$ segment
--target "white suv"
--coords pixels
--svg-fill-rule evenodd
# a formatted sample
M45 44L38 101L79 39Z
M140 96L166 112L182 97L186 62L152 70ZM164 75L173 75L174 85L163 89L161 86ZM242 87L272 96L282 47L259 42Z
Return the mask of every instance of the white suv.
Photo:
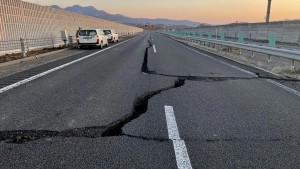
M108 37L109 42L116 43L114 42L119 42L119 36L117 32L115 30L111 29L109 30L104 30L105 35Z
M96 46L102 48L105 46L108 46L108 39L106 35L105 37L104 31L101 29L82 29L78 31L77 40L78 44L78 48L80 48L90 46Z

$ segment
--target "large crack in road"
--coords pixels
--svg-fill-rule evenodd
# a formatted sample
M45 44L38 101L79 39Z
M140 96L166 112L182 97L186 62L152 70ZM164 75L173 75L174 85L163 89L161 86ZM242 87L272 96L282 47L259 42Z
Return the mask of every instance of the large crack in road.
M120 136L124 136L133 137L135 136L126 135L122 132L122 128L127 124L141 116L143 114L147 112L148 108L148 101L153 97L165 91L177 88L183 86L186 80L178 78L173 85L168 87L148 92L136 98L133 105L132 111L119 119L113 122L106 126L99 126L80 128L66 130L60 131L38 130L27 130L5 131L0 131L0 141L4 141L7 143L22 144L27 142L45 138L62 137L75 137L96 138L101 137ZM147 63L147 59L143 64L142 69L148 70ZM150 40L149 41L150 47L147 47L146 52L148 52L148 48L152 47ZM135 138L142 139L136 136ZM152 139L155 140L160 140L158 139ZM148 138L143 138L144 139Z
M0 131L0 141L4 141L7 143L11 143L20 144L25 143L31 141L33 141L44 138L63 137L79 137L94 138L101 137L102 132L103 132L106 127L104 126L97 126L93 127L89 127L81 128L71 129L60 131L40 130L27 130L7 131Z
M256 70L258 69L247 65L243 65L243 69L252 72L258 76L250 79L258 79L275 80L285 82L300 82L300 80L287 76L280 75L269 73L263 70ZM171 39L179 43L184 46L188 47L201 52L205 54L214 56L214 57L223 59L223 60L236 63L236 64L241 65L240 63L230 59L222 57L223 56L204 50L200 49L185 43L175 38L170 37L172 36L164 35L163 33L163 36L169 39Z
M7 131L0 131L0 141L4 141L7 143L11 143L20 144L44 138L61 137L75 137L96 138L100 137L119 136L123 136L122 129L126 124L139 117L143 114L147 112L148 108L148 101L153 97L165 91L177 88L182 86L185 84L185 80L177 79L172 86L153 91L146 93L139 97L135 99L132 111L116 121L113 122L106 126L100 126L72 129L60 131L38 130L29 130Z
M122 135L122 129L124 126L126 124L137 118L143 114L147 112L148 108L148 101L153 97L163 92L183 86L185 83L185 81L180 79L176 80L174 84L175 85L161 89L155 91L149 92L139 97L135 100L132 112L129 114L128 114L122 118L110 124L102 135L103 136L118 136Z
M149 58L148 53L149 50L153 45L150 39L148 42L149 43L149 47L147 47L145 52L143 64L142 69L142 73L145 74L155 75L160 76L178 78L183 80L192 81L211 82L217 81L216 82L222 81L235 80L253 80L257 79L276 80L288 82L300 82L300 80L291 78L283 77L279 77L274 75L270 75L266 73L256 72L253 73L256 74L257 77L227 77L201 76L182 76L178 75L164 74L158 73L155 71L150 71L148 67L148 62Z
M99 126L71 129L60 131L38 130L27 130L5 131L0 131L0 141L3 141L7 143L22 144L30 141L34 141L40 139L58 137L72 137L97 138L101 137L122 136L127 136L127 137L145 140L160 141L158 142L167 141L170 139L158 138L150 138L138 136L129 135L129 134L122 133L122 128L127 124L138 118L142 115L147 112L148 108L148 104L149 100L155 96L160 94L163 92L178 88L184 86L186 81L216 82L231 80L246 80L261 79L265 78L257 73L258 77L249 78L237 77L215 77L193 76L182 76L162 74L157 73L148 69L148 51L152 46L151 40L148 40L149 45L150 46L146 47L141 73L145 75L154 75L167 77L172 78L177 78L177 79L172 86L167 87L153 91L148 92L136 98L134 101L133 107L130 113L111 123L106 126ZM207 139L208 142L215 141L219 140L211 140ZM279 79L282 80L292 80L290 79ZM230 138L229 141L233 141Z

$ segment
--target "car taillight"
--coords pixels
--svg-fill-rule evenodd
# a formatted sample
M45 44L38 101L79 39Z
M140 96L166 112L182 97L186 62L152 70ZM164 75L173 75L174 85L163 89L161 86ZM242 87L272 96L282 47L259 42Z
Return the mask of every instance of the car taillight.
M100 38L98 34L97 37L97 43L99 43Z
M100 38L98 34L97 36L97 40L100 40Z

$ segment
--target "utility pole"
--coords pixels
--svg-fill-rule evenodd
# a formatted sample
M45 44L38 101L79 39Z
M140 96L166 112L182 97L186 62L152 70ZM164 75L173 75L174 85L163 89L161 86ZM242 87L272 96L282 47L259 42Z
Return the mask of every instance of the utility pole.
M270 22L270 18L271 6L271 1L273 0L268 0L268 6L267 10L266 23L269 23Z

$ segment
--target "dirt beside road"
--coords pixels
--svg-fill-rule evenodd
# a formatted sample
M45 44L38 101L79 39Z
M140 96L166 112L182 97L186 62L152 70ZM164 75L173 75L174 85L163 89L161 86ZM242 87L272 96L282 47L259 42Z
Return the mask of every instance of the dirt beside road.
M50 52L60 50L64 48L62 47L59 47L55 48L46 48L39 50L29 51L26 55L26 57L29 57L38 55ZM11 54L7 54L2 56L0 56L0 63L3 63L15 60L21 59L23 58L21 53L15 53Z

